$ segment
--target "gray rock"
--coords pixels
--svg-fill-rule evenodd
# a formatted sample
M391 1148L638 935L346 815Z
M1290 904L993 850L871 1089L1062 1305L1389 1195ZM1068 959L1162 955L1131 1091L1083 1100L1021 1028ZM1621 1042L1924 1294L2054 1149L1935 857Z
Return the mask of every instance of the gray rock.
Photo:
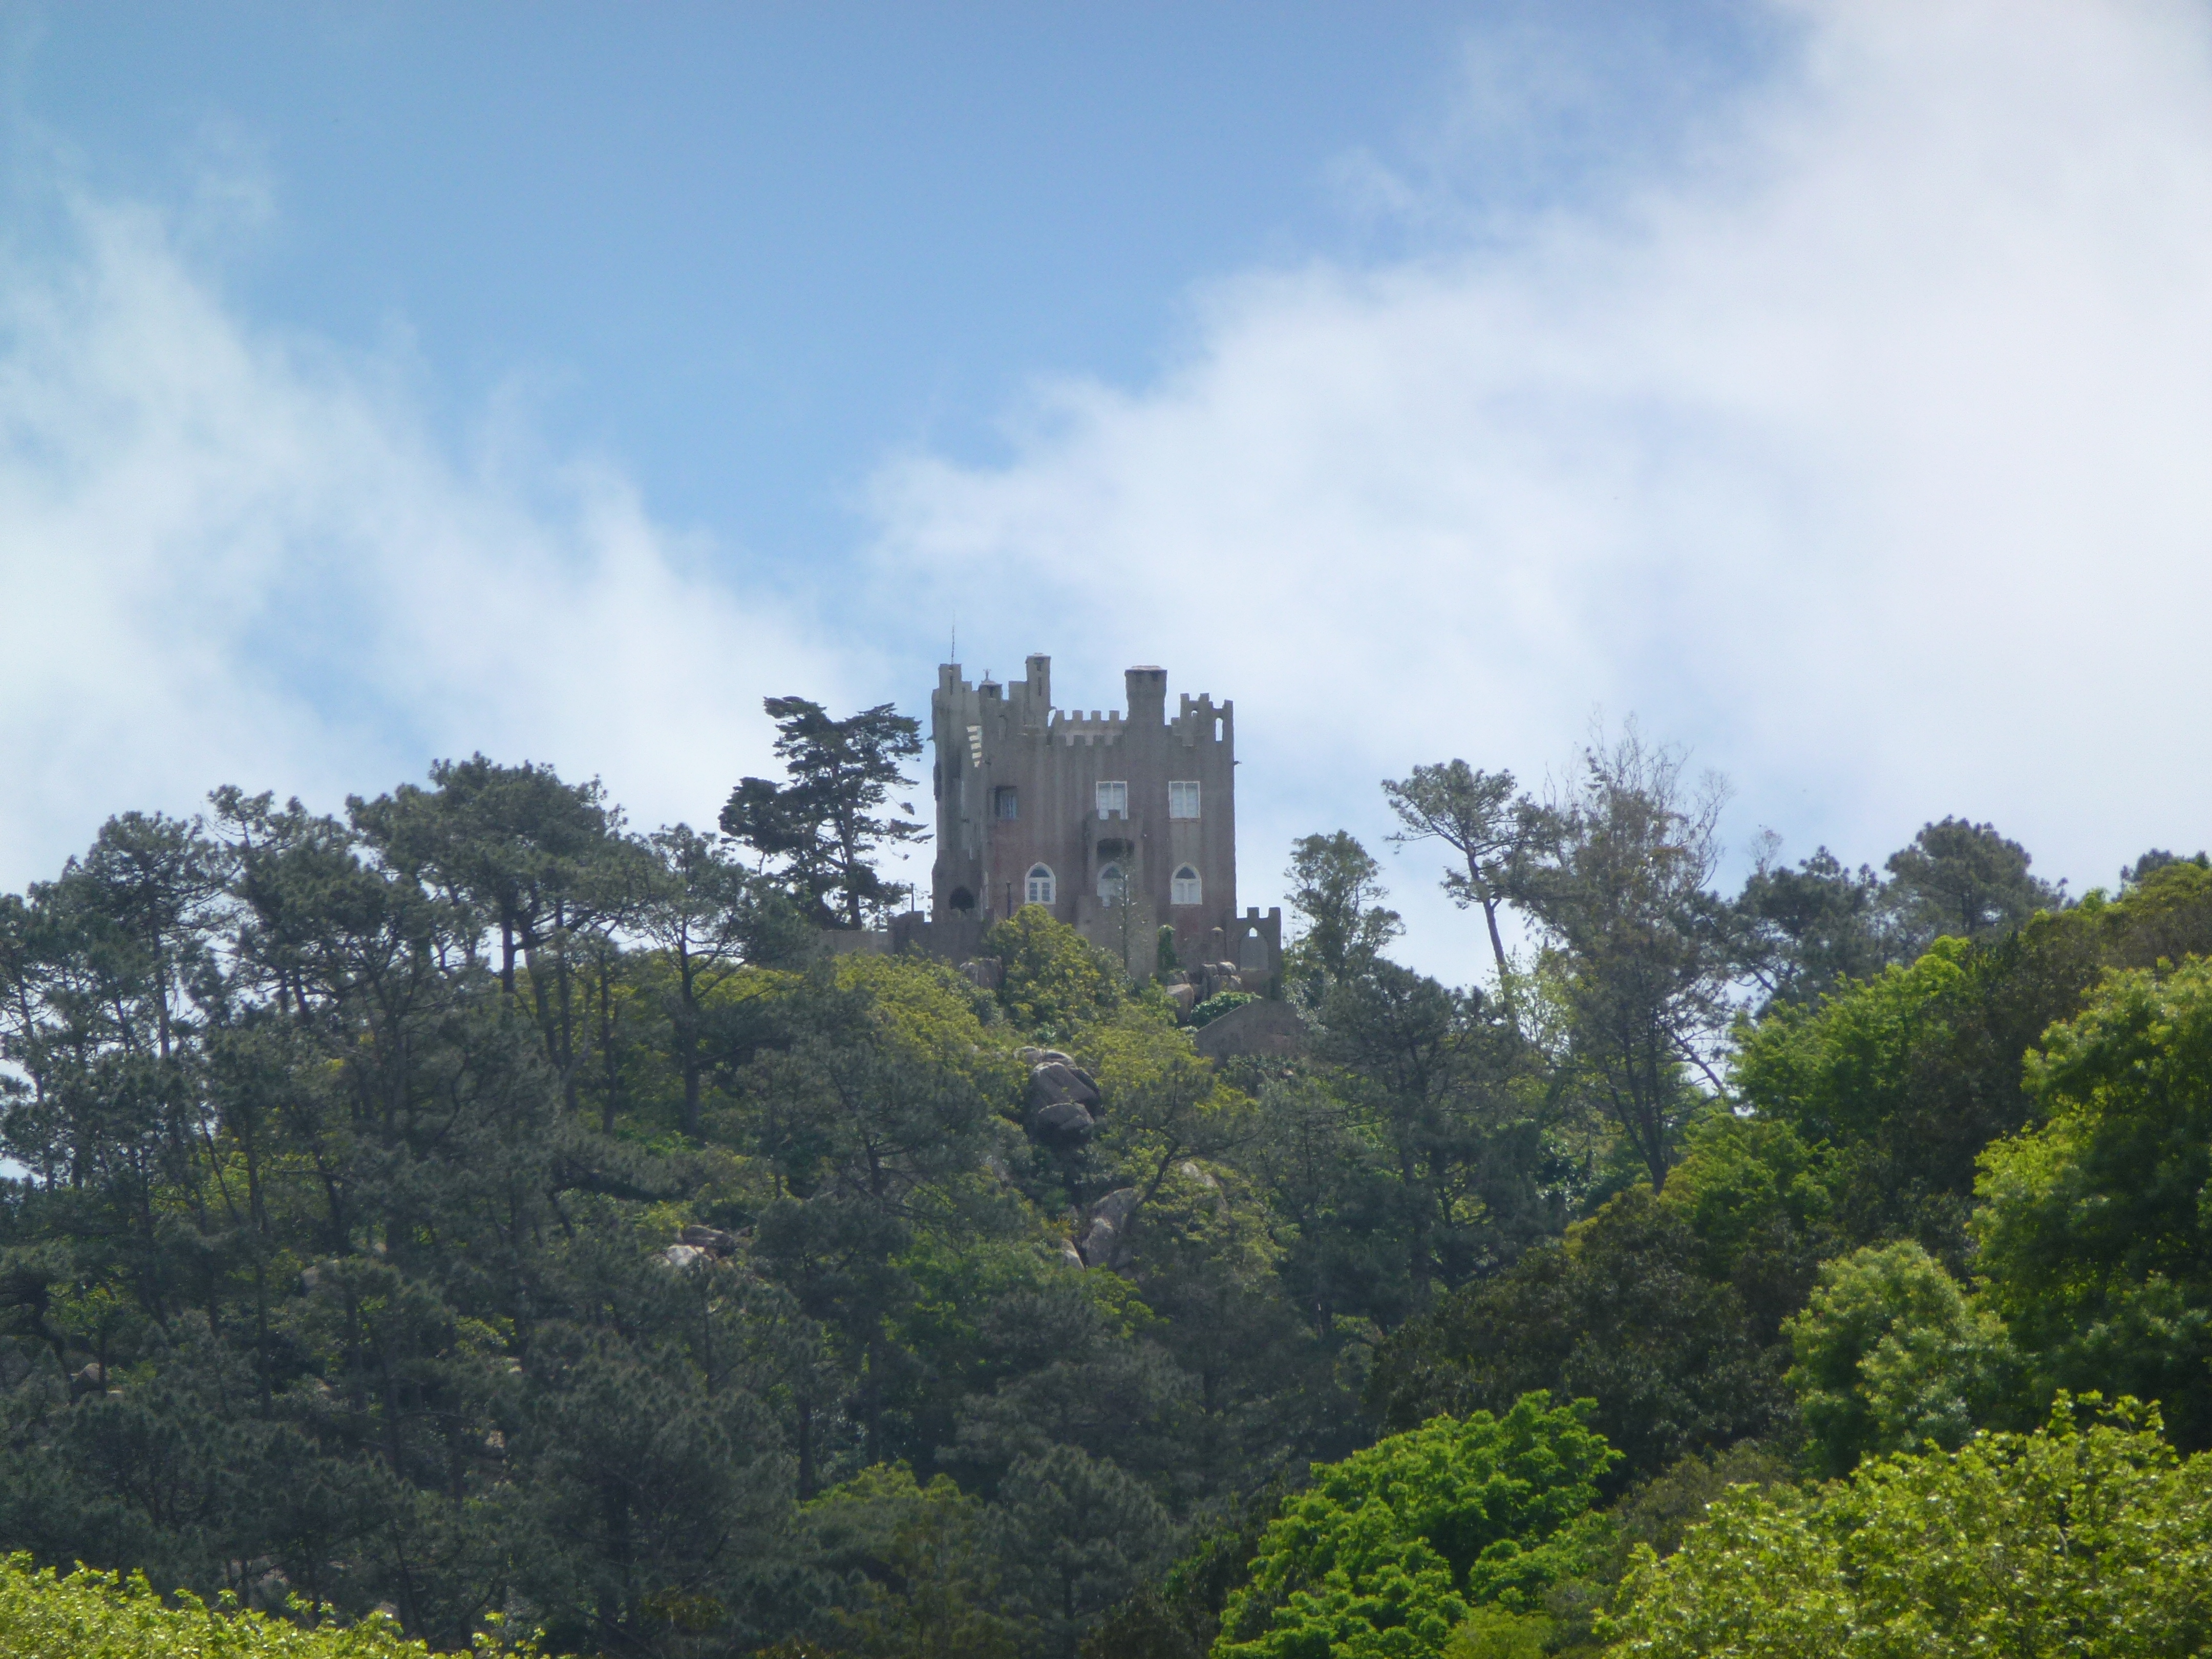
M1141 1202L1140 1195L1134 1188L1125 1188L1108 1193L1091 1207L1092 1219L1104 1219L1117 1228L1122 1227Z
M1086 1266L1084 1257L1072 1241L1062 1239L1060 1243L1059 1253L1064 1261L1075 1267L1081 1268Z
M1096 1127L1095 1120L1083 1104L1073 1100L1054 1100L1033 1111L1030 1120L1032 1128L1042 1137L1057 1140L1079 1139L1091 1134Z
M1042 1137L1066 1143L1084 1138L1094 1131L1102 1098L1094 1080L1065 1053L1027 1047L1018 1054L1032 1068L1027 1095L1031 1131Z
M740 1242L738 1237L724 1231L695 1224L684 1225L679 1233L680 1244L702 1250L717 1258L736 1255Z
M681 1270L710 1263L715 1259L708 1251L693 1245L679 1243L670 1247L659 1253L657 1259L671 1268Z
M1055 1058L1033 1066L1029 1090L1031 1104L1041 1105L1054 1101L1072 1100L1086 1106L1097 1104L1102 1097L1095 1082L1086 1072L1064 1058Z
M1080 1253L1088 1267L1115 1267L1124 1259L1131 1221L1142 1199L1133 1188L1118 1189L1105 1195L1091 1206L1080 1241Z

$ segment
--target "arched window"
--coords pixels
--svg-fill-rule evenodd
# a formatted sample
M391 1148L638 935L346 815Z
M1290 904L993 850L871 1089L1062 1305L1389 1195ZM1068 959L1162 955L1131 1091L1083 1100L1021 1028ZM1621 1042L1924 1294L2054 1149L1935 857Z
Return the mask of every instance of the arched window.
M1126 890L1126 878L1121 866L1117 863L1109 863L1100 870L1097 881L1097 895L1101 904L1116 907L1122 902Z
M1028 872L1025 888L1025 902L1049 906L1055 902L1055 882L1053 872L1047 866L1040 863L1033 866Z
M966 887L956 887L949 897L949 906L953 911L964 914L971 912L976 908L974 895Z
M1194 867L1186 865L1178 868L1172 878L1171 902L1176 905L1195 905L1202 902L1202 883Z

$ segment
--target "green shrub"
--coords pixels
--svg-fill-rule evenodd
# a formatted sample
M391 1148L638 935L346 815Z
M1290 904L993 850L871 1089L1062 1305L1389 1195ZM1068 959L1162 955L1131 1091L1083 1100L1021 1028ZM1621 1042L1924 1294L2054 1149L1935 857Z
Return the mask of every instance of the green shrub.
M2123 1401L2108 1421L2080 1427L2073 1402L2062 1397L2048 1427L2033 1434L1983 1433L1954 1451L1870 1459L1821 1496L1783 1487L1765 1495L1742 1486L1719 1500L1665 1563L1642 1549L1624 1592L1629 1607L1613 1632L1621 1659L1697 1659L1702 1656L1852 1655L1863 1659L1948 1659L1948 1656L2063 1654L2083 1659L2174 1659L2203 1653L2212 1633L2212 1466L2203 1455L2183 1462L2159 1434L2156 1413Z
M1534 1613L1552 1583L1587 1573L1612 1536L1604 1517L1591 1514L1598 1477L1619 1455L1587 1425L1588 1402L1554 1409L1541 1392L1526 1395L1500 1418L1479 1411L1462 1421L1440 1417L1332 1465L1316 1465L1313 1486L1286 1499L1261 1537L1249 1584L1229 1599L1215 1659L1432 1659L1475 1607L1494 1602L1514 1613ZM1481 1626L1481 1638L1525 1646L1530 1631L1493 1618Z
M351 1626L298 1624L253 1612L211 1607L180 1591L173 1606L163 1601L140 1573L130 1577L82 1568L64 1577L52 1569L35 1570L27 1553L0 1559L0 1652L15 1659L429 1659L425 1644L403 1638L396 1621L378 1613ZM532 1644L508 1646L495 1638L479 1637L477 1653L536 1654Z

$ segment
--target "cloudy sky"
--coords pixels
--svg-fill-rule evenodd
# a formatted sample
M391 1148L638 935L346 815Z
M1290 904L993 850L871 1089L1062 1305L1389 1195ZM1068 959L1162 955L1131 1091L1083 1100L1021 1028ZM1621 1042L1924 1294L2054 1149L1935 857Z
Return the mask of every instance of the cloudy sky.
M1386 832L1376 780L1454 754L1540 782L1599 721L1630 718L1732 780L1729 835L1877 862L1932 816L1991 818L2081 891L2147 847L2211 842L2212 11L2185 4L1476 5L1364 7L15 6L0 40L0 887L47 876L117 810L188 810L224 781L335 805L471 749L603 776L637 822L709 821L736 775L766 764L765 694L922 706L954 627L971 672L1049 651L1066 702L1109 707L1135 661L1239 705L1243 900L1272 902L1290 838L1314 828ZM1477 930L1432 896L1433 858L1387 859L1423 965L1474 972Z

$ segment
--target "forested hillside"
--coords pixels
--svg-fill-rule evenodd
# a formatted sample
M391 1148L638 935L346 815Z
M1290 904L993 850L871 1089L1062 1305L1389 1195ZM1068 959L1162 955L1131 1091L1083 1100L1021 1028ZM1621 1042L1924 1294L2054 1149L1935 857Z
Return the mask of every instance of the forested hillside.
M1399 964L1377 860L1341 831L1288 849L1298 935L1279 987L1306 1031L1302 1055L1203 1060L1176 1002L1031 907L986 938L994 971L824 946L897 900L872 865L912 723L776 699L787 777L738 782L718 832L632 830L596 786L474 757L329 817L223 788L200 820L125 815L51 881L0 900L0 1553L14 1551L0 1620L73 1594L168 1640L113 1587L29 1577L80 1561L285 1618L388 1616L439 1651L528 1631L546 1654L1283 1659L1557 1653L1965 1653L1995 1631L2071 1620L2080 1653L2195 1653L2212 1635L2205 1451L2212 1438L2212 883L2206 860L2154 853L2077 902L2035 878L2027 854L1988 825L1936 821L1879 870L1767 858L1724 892L1717 793L1630 736L1548 800L1454 761L1383 785L1411 842L1437 841L1494 972L1456 988ZM1994 1611L1974 1600L2000 1557L2018 1592ZM398 1650L386 1621L344 1651Z

